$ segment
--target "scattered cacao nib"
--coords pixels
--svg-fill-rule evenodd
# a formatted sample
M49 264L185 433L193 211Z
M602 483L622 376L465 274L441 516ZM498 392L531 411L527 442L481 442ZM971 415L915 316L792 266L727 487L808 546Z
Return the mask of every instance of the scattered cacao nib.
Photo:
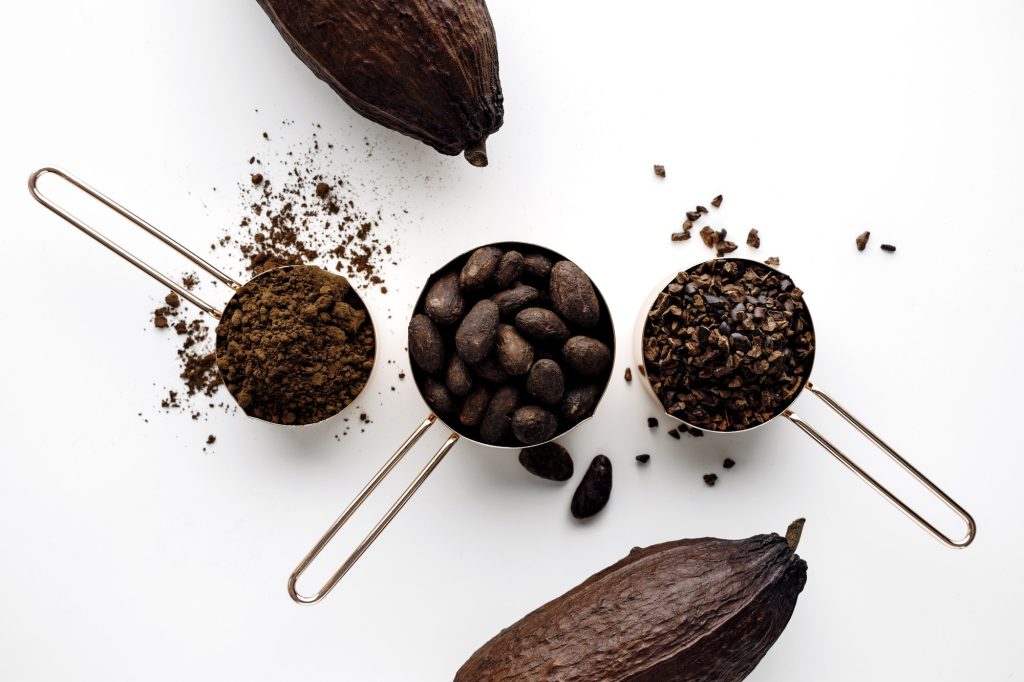
M645 367L641 364L637 366L638 372L642 377L646 377L646 371Z
M656 428L659 426L659 422L657 418L653 417L649 417L647 420L647 426L650 428Z
M686 220L682 222L681 226L683 230L689 232L693 227L694 226L692 221L690 220Z
M681 437L678 429L677 428L673 428L667 432L669 436L673 438L678 440Z
M710 203L713 207L718 208L721 206L724 197L720 194L713 198Z
M671 241L676 242L689 240L692 236L688 230L684 230L680 232L675 232L671 234Z
M856 245L858 251L864 251L869 240L870 235L870 231L863 231L856 239Z
M321 181L317 183L315 189L315 193L318 198L323 199L327 197L330 193L331 189L330 185L325 182Z
M709 212L707 208L703 206L699 205L697 205L695 210L700 214L706 214Z
M632 380L632 372L630 367L626 367L624 373L624 378L627 383L631 382Z
M168 307L175 309L179 308L181 302L179 296L173 292L169 292L165 297L165 302Z
M717 474L711 473L703 475L703 480L707 486L712 487L716 484L718 478Z
M765 260L764 263L769 266L778 266L780 263L780 259L776 255Z
M697 211L688 211L686 214L687 220L694 222L698 221L701 217L701 213Z
M760 247L760 239L757 228L751 228L746 239L747 245L755 249Z
M168 327L168 321L165 315L158 313L154 317L154 326L158 328L164 328Z
M704 244L709 248L715 248L718 240L718 232L709 226L703 227L699 233Z
M663 178L666 177L665 167L662 165L657 164L653 165L654 173L657 177Z
M896 251L896 247L894 245L888 244L883 244L880 246L881 250L888 252L894 252Z
M721 258L723 256L728 253L734 252L738 247L734 242L728 241L720 241L717 245L717 257Z
M258 186L262 184L264 180L264 176L260 173L256 173L251 175L251 181L254 186Z
M735 465L735 461L730 458L725 458L723 462L723 468L728 469L732 469Z
M636 461L642 464L645 464L649 462L651 458L651 454L641 454L636 456Z
M552 481L563 482L572 478L574 471L573 461L569 452L562 446L553 442L524 449L519 453L519 462L527 471L536 476Z
M702 430L692 427L688 427L687 432L690 436L695 437L703 437L704 433Z
M206 444L210 445L216 442L216 436L212 434L211 434L207 436Z
M609 459L604 455L597 455L592 461L574 494L570 508L572 515L578 519L585 519L593 516L602 510L609 500L612 488L612 465Z

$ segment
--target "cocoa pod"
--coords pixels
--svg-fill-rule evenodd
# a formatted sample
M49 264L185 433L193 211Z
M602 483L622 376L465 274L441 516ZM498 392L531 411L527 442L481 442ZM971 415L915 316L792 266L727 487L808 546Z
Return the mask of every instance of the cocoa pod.
M537 307L531 307L520 311L515 318L515 327L527 337L539 342L556 341L564 341L570 337L570 330L563 320L553 311Z
M487 166L485 140L501 127L503 116L503 99L498 74L498 61L494 28L484 0L407 0L399 5L382 0L258 0L295 54L320 78L333 88L358 113L382 125L415 138L448 155L463 153L473 166Z
M496 391L489 404L480 425L480 437L483 442L491 444L497 444L506 439L511 430L511 417L519 404L519 391L513 386L503 386Z
M495 284L501 289L506 289L514 283L519 277L521 273L523 265L523 256L517 251L512 250L505 253L500 260L497 267L494 278Z
M604 455L597 455L592 461L576 490L572 499L570 509L573 516L578 519L584 519L595 515L605 507L610 497L612 486L612 466L610 460Z
M455 337L456 351L468 364L475 364L483 360L490 352L493 347L497 337L499 318L498 308L492 301L485 299L478 302L464 317L457 330Z
M530 473L544 479L561 482L571 479L574 472L574 467L572 457L565 448L553 441L545 444L522 449L519 456L519 462Z
M532 346L519 334L513 326L506 324L500 324L498 330L498 337L496 343L496 357L502 368L511 376L519 376L527 373L533 363L534 353Z
M433 321L425 315L417 314L411 318L408 330L408 342L410 355L417 366L425 372L432 374L439 372L443 366L445 353L443 340Z
M795 554L796 542L771 533L740 540L709 538L673 541L631 551L629 555L506 628L476 651L455 675L455 682L650 682L669 680L676 682L740 682L752 672L787 626L806 581L807 563Z
M585 376L594 377L602 373L611 362L612 358L611 352L607 345L595 339L584 336L575 336L566 341L562 350L562 355L571 368Z
M589 277L576 265L570 261L560 261L552 267L550 278L550 294L555 310L570 322L585 328L594 327L600 320L600 310L598 298Z
M449 391L453 394L459 396L465 396L473 389L473 378L470 368L459 355L453 354L450 359L448 365L445 375L445 383Z
M503 253L501 249L491 246L484 246L474 251L470 256L461 271L459 278L460 285L464 291L472 291L483 287L490 283L494 276Z
M424 303L424 312L437 323L443 325L452 325L460 320L464 312L464 302L459 283L459 276L453 272L445 275L438 279L428 290Z
M522 443L526 445L533 445L545 442L553 437L558 427L558 421L555 415L542 407L534 406L526 406L518 409L512 414L511 428L514 436Z
M517 283L513 287L497 293L491 298L499 308L500 314L506 316L514 314L537 299L539 295L537 289L528 285Z

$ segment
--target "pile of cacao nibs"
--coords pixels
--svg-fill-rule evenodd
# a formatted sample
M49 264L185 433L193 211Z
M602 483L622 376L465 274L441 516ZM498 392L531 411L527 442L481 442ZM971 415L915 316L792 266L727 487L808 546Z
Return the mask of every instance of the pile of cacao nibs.
M456 259L429 281L409 326L409 349L418 386L431 408L460 434L485 443L506 446L539 444L556 437L591 414L609 380L614 349L610 316L587 275L573 263L554 254L525 244L497 244L481 247L468 256Z
M670 414L691 425L711 431L738 431L764 423L785 409L804 386L814 359L815 338L801 289L782 273L754 262L737 259L716 259L682 272L660 293L647 317L643 337L645 369L657 396Z

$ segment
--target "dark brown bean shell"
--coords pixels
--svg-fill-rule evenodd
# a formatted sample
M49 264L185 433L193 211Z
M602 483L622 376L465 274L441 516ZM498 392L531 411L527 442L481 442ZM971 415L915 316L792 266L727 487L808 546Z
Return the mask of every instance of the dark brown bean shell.
M594 288L588 276L576 265L570 261L560 261L552 267L550 279L550 294L555 310L571 322L585 328L593 327L599 322L600 316L599 302Z
M455 337L456 349L460 356L469 364L475 364L482 361L490 352L496 340L499 320L499 312L496 304L488 299L484 299L475 304L463 319L459 326Z
M489 404L480 425L480 437L484 443L497 444L506 439L511 430L511 418L519 404L519 392L517 388L510 386L503 386L496 391Z
M452 394L459 396L465 396L473 389L473 378L470 368L459 355L453 354L449 361L445 376L445 382L448 389Z
M552 438L557 430L558 422L556 416L546 409L536 406L526 406L518 409L513 413L511 427L514 435L520 442L526 445L532 445L542 443Z
M563 341L569 338L571 332L565 322L553 311L537 307L531 307L520 311L515 318L515 325L518 330L531 339L542 342L553 341Z
M498 307L500 314L505 316L512 315L538 298L539 294L538 290L531 286L520 283L516 283L513 287L500 292L491 297Z
M530 473L541 478L553 481L563 482L572 478L574 471L574 464L571 456L565 448L553 441L542 445L525 448L520 452L519 459L520 464Z
M481 386L469 394L464 401L459 414L459 420L463 427L473 427L479 425L491 399L491 395L486 387Z
M463 268L460 275L460 285L464 291L470 291L482 288L490 282L494 276L503 253L500 249L492 246L486 246L478 249L472 253Z
M498 330L498 335L495 352L497 360L503 369L510 375L519 376L527 373L533 363L534 353L532 346L519 334L513 326L506 324L500 324Z
M611 351L607 345L593 338L584 336L575 336L566 341L562 350L562 355L571 368L585 376L594 377L604 372L611 362L612 358Z
M495 273L494 280L498 288L505 289L511 286L519 277L522 271L523 265L523 256L517 251L512 250L505 253L501 258L499 262Z
M424 371L431 374L439 372L444 365L444 344L441 336L433 321L425 315L417 314L411 319L408 330L408 342L410 355L417 366Z
M610 460L604 455L597 455L593 460L574 494L571 504L571 514L578 519L590 518L602 510L609 500L612 488L612 466Z
M560 407L560 415L567 424L575 424L592 414L596 406L601 389L594 384L587 385L573 388L568 391Z
M423 383L423 396L428 405L439 414L450 414L456 412L456 407L451 395L444 384L431 377L427 377Z
M526 389L529 394L547 405L555 405L560 402L564 394L565 386L564 375L558 363L550 359L542 359L535 361L527 376Z
M523 266L523 270L525 274L542 281L547 282L551 272L552 266L552 262L548 257L541 254L529 254L524 257Z
M450 325L456 323L464 313L464 300L460 288L458 275L453 272L445 275L438 279L428 290L424 303L424 312L437 323L443 325Z

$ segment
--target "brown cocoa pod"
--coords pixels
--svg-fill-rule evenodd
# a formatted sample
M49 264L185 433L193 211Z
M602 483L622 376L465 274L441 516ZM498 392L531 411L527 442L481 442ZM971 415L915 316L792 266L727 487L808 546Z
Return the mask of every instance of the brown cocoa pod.
M465 399L462 405L459 415L459 420L463 427L473 427L479 425L491 399L491 395L486 387L481 386L469 394Z
M532 346L519 334L513 326L506 324L499 324L495 354L500 365L509 375L519 376L527 373L533 363L534 353Z
M774 533L735 541L712 538L680 540L632 550L629 555L509 626L477 650L455 675L455 682L538 682L556 679L562 682L656 681L695 682L736 682L747 678L786 628L806 581L807 563L795 554L796 544Z
M555 310L570 322L585 328L594 327L600 320L600 310L598 298L589 277L576 265L570 261L560 261L552 267L549 286L551 299Z
M478 302L464 317L457 330L455 337L456 350L463 359L471 365L482 361L490 352L496 340L499 321L499 314L497 306L491 300L485 299Z
M563 482L572 478L574 471L573 461L568 451L554 441L541 445L525 448L520 452L519 459L520 464L530 473L541 478L554 481Z
M571 368L585 376L592 377L600 375L611 363L612 355L608 346L594 338L583 336L574 336L566 341L562 349L562 355Z
M578 519L588 518L595 515L605 507L610 497L612 486L612 465L609 459L604 455L597 455L592 461L573 496L570 509L573 516Z
M534 362L527 377L526 389L529 394L547 405L556 405L561 401L565 388L564 376L560 366L552 359L541 359Z
M541 254L529 254L524 257L523 262L523 273L541 281L548 282L552 267L552 262L548 257Z
M510 376L501 366L497 361L489 357L472 367L474 374L481 379L490 383L502 384L510 380Z
M539 342L558 341L564 341L570 337L570 330L563 320L553 311L537 307L531 307L520 311L515 318L515 327L527 337Z
M426 377L423 383L422 390L424 399L427 403L436 413L444 415L453 413L457 410L451 395L445 385L438 381L432 377Z
M459 276L455 273L448 273L440 278L431 286L426 295L424 303L424 312L437 323L443 325L451 325L459 321L464 313L464 302L459 283Z
M432 374L439 372L444 365L444 344L441 336L433 321L425 315L419 314L413 316L409 324L408 333L408 343L410 355L417 366L425 372Z
M516 283L513 287L497 293L491 298L499 308L500 314L504 316L512 315L538 298L539 292L533 287L520 283Z
M473 291L484 287L492 281L503 253L499 248L491 246L483 246L472 253L461 271L459 282L463 291Z
M506 439L511 431L511 418L519 403L519 390L512 386L505 386L498 389L494 394L485 412L480 425L480 437L483 442L491 444L497 444Z
M495 273L494 280L498 288L502 289L506 289L512 285L519 277L521 273L523 265L523 256L518 252L513 250L505 253L500 260Z
M459 355L453 354L450 359L448 365L445 375L445 383L449 391L453 394L459 396L465 396L473 389L473 378L470 368Z
M512 414L511 428L514 435L520 442L526 445L533 445L545 442L553 437L558 427L558 421L555 415L546 409L536 406L526 406L518 409Z
M560 415L567 424L575 424L592 414L596 406L601 390L595 383L572 388L566 394L560 408Z
M398 8L380 0L258 0L295 54L358 113L384 126L420 140L446 155L462 154L475 166L487 166L485 140L502 125L503 105L494 28L484 0L407 0Z

